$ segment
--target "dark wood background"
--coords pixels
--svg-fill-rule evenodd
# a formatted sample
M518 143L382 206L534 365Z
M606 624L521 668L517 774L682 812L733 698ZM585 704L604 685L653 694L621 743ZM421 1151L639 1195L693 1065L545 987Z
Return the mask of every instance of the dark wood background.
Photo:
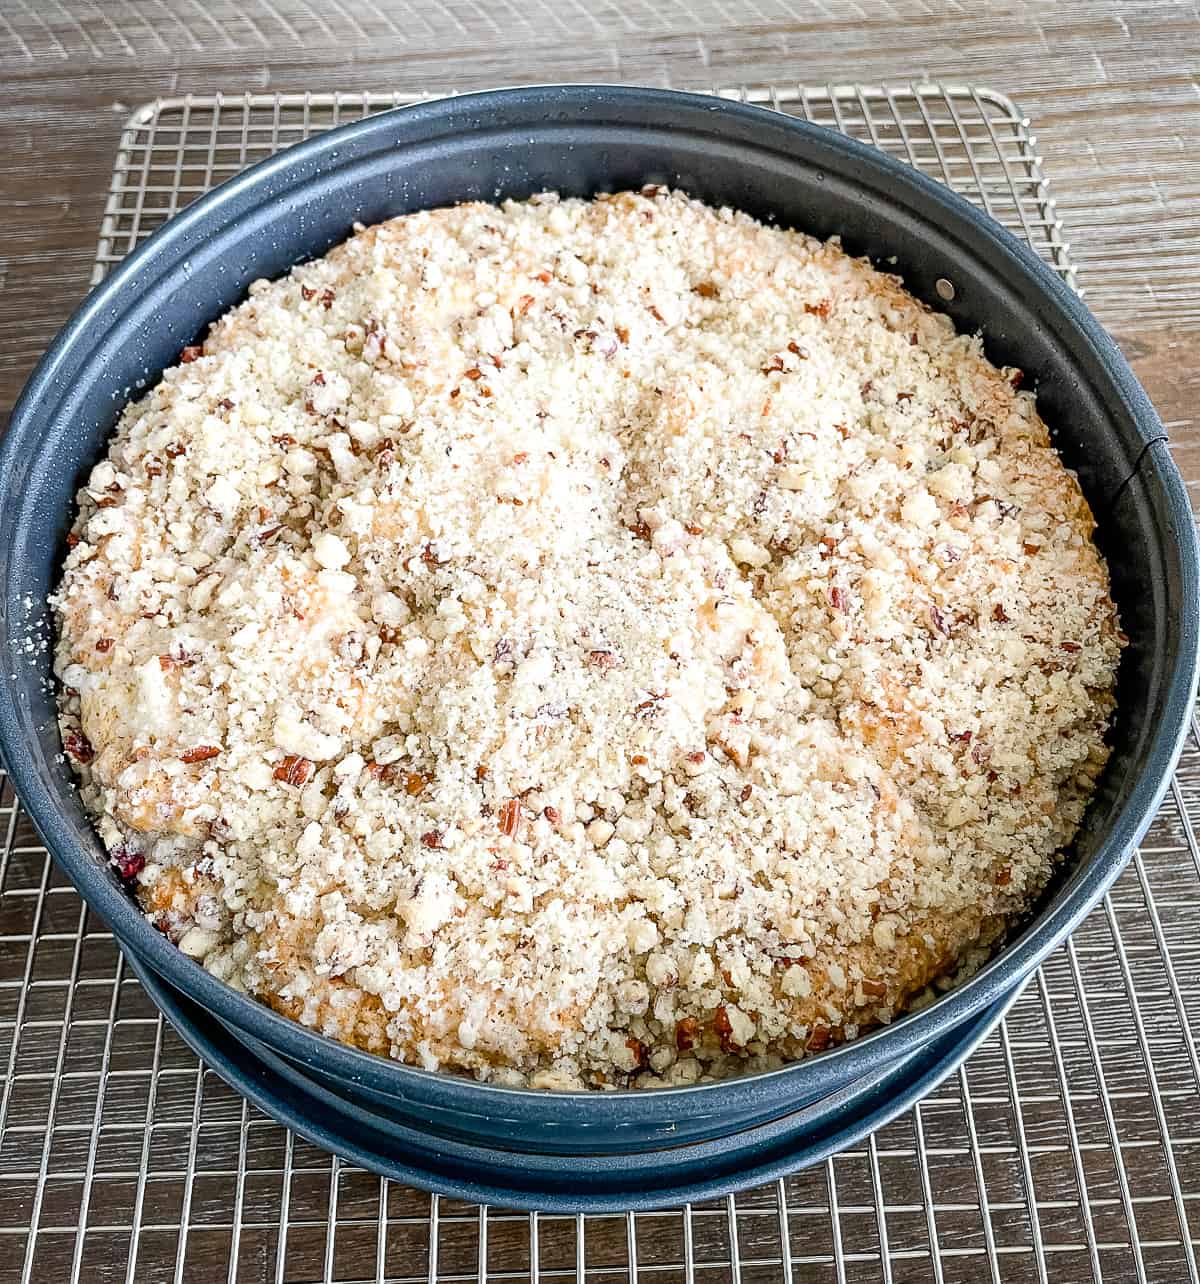
M1194 494L1200 486L1200 364L1194 358L1200 334L1200 10L1195 3L943 3L906 0L808 4L795 0L259 0L0 0L0 416L5 416L41 350L86 291L104 193L121 125L133 106L159 95L254 90L396 90L570 79L624 81L694 87L750 81L901 81L914 77L975 82L1007 92L1031 116L1090 304L1118 339L1161 413Z

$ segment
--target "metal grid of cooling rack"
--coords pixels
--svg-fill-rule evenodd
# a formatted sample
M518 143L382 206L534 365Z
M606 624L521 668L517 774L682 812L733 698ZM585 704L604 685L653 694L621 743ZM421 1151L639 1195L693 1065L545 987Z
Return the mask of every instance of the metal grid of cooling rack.
M1200 730L1198 726L1148 839L1106 901L1048 962L969 1063L914 1110L818 1168L727 1200L654 1214L572 1218L473 1207L400 1187L325 1155L250 1108L183 1046L126 971L112 941L49 860L1 772L0 789L0 1280L359 1282L610 1281L753 1284L1080 1281L1199 1282L1196 1254L1200 1191L1199 939L1193 927L1200 904ZM836 127L914 163L954 187L1029 241L1073 285L1075 276L1027 121L1004 96L968 86L773 87L718 90ZM423 95L309 95L173 99L139 109L123 133L97 252L96 279L159 224L212 185L307 134Z

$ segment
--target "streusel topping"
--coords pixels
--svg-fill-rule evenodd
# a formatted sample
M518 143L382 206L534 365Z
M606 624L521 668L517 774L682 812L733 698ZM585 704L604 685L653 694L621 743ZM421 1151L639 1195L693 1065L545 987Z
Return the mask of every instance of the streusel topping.
M216 975L329 1035L415 1064L547 1087L678 1084L798 1057L891 1019L939 980L974 964L1042 889L1099 776L1121 638L1088 507L1018 379L884 273L828 244L657 188L582 201L555 198L419 212L366 230L276 283L262 281L125 414L83 492L57 607L64 741L111 856L154 922Z

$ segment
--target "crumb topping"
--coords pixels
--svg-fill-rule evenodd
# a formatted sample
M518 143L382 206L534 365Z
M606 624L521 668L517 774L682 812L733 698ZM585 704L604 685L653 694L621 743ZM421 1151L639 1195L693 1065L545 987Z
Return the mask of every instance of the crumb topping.
M154 923L216 975L328 1035L418 1065L548 1088L676 1084L779 1064L886 1022L980 959L1044 886L1102 770L1121 636L1089 509L1019 380L888 276L828 244L657 188L607 197L441 208L361 229L324 258L262 282L122 416L108 453L86 482L56 606L64 742L104 841Z

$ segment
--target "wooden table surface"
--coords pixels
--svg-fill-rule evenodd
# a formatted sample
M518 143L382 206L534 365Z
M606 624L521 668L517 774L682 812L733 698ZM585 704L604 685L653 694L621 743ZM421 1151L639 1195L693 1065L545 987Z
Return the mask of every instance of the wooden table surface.
M86 292L107 185L122 124L136 105L157 96L251 91L400 90L483 87L524 81L605 80L689 87L769 82L900 83L915 79L970 82L1008 93L1031 119L1089 303L1121 344L1167 425L1180 468L1200 501L1200 206L1200 9L1195 4L1099 2L938 4L931 0L864 0L858 4L786 0L275 0L0 0L0 425L41 351Z

